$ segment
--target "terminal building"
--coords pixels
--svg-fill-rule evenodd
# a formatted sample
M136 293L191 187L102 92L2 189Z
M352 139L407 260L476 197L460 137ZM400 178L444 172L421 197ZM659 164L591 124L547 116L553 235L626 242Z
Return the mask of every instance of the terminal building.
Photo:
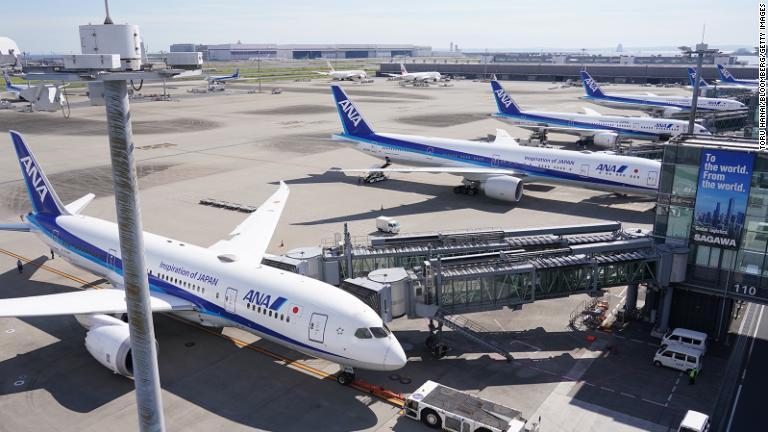
M183 52L198 51L203 53L203 58L207 61L244 61L257 58L305 60L324 59L332 60L343 59L386 58L399 57L427 57L432 55L431 47L406 44L296 44L289 45L279 44L248 44L240 43L209 45L203 45L187 43L171 44L170 52Z

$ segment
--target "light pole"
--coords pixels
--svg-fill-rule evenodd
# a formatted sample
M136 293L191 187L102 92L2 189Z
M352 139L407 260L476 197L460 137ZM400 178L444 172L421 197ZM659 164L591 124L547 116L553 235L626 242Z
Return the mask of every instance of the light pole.
M702 74L702 69L703 59L706 54L715 54L720 51L716 49L708 49L708 45L702 42L702 43L696 45L695 50L685 46L679 47L683 54L689 57L697 53L697 58L696 75L693 86L693 93L692 97L688 128L687 134L693 134L694 131L698 100L700 89L700 85Z

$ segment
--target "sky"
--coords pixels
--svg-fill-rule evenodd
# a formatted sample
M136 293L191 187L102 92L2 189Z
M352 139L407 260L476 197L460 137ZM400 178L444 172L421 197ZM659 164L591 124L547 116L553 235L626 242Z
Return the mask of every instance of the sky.
M435 49L448 48L451 41L466 49L511 49L540 48L585 49L615 48L620 42L625 47L672 47L695 44L701 40L702 25L706 24L706 40L711 46L740 45L752 47L757 44L757 0L663 0L628 1L624 0L558 0L544 1L514 0L455 0L387 1L289 0L280 2L259 0L110 0L110 12L115 23L137 24L150 52L167 50L172 43L275 43L279 44L302 43L398 43L428 45ZM28 0L13 3L12 19L5 15L0 34L16 41L22 51L34 53L79 53L78 25L103 22L104 14L103 0Z

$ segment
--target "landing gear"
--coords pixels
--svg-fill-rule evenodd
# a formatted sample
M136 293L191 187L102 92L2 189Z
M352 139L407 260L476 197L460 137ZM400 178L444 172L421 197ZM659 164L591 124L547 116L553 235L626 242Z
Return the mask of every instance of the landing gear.
M455 194L463 194L471 196L475 196L480 192L479 185L473 182L469 182L455 187L453 190Z
M436 325L433 320L430 318L428 325L430 335L426 339L425 343L429 351L433 358L438 359L443 358L448 352L449 348L442 340L442 328L443 324L439 320Z
M538 140L540 144L540 146L545 146L547 143L547 134L546 130L542 129L531 133L529 138L529 142L533 142L534 140Z
M337 377L337 381L342 385L347 386L351 384L355 380L355 376L354 369L348 366L342 366L342 370L340 372Z

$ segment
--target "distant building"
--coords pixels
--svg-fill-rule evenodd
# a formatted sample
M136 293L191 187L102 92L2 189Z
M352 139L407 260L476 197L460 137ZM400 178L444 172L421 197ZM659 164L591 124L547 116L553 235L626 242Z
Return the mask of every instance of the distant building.
M210 61L232 61L247 60L255 58L271 58L304 60L311 59L349 59L372 58L409 57L426 57L432 55L432 50L430 46L404 45L348 44L295 44L289 45L234 43L232 44L204 45L188 44L175 44L171 46L171 52L188 51L198 51L203 52L204 59Z
M532 52L508 52L504 53L492 53L491 63L538 63L561 64L625 64L648 65L689 65L697 63L695 57L688 57L680 55L630 55L626 54L606 55L595 55L579 53ZM710 65L717 63L729 65L737 63L736 57L727 54L704 56L703 63ZM483 52L465 52L464 56L481 58L488 54ZM620 52L617 46L617 51Z

